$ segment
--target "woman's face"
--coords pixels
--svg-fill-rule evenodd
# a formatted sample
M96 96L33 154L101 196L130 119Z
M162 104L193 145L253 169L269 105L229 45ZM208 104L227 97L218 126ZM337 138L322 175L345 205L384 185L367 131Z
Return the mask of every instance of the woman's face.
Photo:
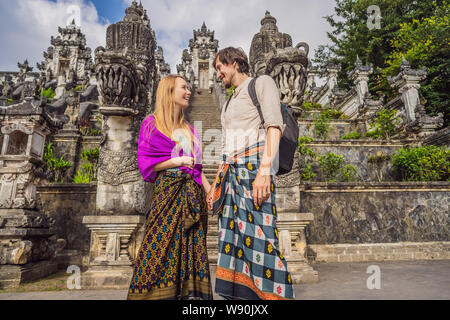
M179 107L180 109L184 109L188 107L189 105L189 101L191 94L187 83L184 79L180 78L177 78L176 81L174 92L174 101L175 105Z

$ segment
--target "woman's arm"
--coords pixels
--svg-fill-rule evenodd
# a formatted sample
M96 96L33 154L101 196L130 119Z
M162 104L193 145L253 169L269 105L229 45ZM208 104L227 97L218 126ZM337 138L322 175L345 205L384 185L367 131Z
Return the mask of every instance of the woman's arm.
M191 168L193 167L194 159L191 157L176 157L178 158L173 158L155 165L153 171L158 172L167 169L174 168L182 166Z
M206 194L208 194L209 193L211 189L211 185L207 179L203 172L202 171L202 176L201 174L202 180L202 185Z

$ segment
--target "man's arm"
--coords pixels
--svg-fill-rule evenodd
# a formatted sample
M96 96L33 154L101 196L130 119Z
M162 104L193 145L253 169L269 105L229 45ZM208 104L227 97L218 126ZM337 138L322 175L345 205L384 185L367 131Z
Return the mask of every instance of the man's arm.
M255 206L259 206L269 198L271 193L270 189L271 177L271 167L278 151L281 138L281 130L276 127L269 127L267 131L265 146L263 155L257 175L254 182L252 194Z

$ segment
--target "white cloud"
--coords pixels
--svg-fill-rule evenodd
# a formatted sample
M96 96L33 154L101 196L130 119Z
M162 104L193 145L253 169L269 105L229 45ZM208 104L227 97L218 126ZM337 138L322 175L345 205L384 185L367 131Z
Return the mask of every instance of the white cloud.
M329 43L325 32L331 29L323 17L332 13L336 0L322 0L318 1L306 0L184 0L142 0L145 9L147 9L151 24L157 35L157 43L163 48L166 61L170 64L172 73L176 73L176 65L181 62L182 49L188 48L188 42L193 36L193 29L198 30L204 21L208 28L215 31L215 38L219 40L220 49L229 46L242 47L248 55L252 38L261 28L260 22L267 9L277 19L279 31L291 35L294 45L300 42L307 42L310 46L310 58L319 44ZM67 10L72 4L81 8L81 30L86 35L88 46L94 51L96 47L105 44L107 22L100 18L94 5L88 0L28 0L6 1L0 0L0 70L17 71L17 63L27 58L33 66L43 60L42 54L50 45L50 36L58 36L58 26L65 26L71 17ZM129 5L133 0L113 0L123 1ZM109 21L114 24L119 21Z
M318 1L304 0L280 0L276 1L270 0L174 0L142 0L142 4L148 12L152 27L157 33L157 44L163 47L166 61L171 65L172 73L176 72L176 65L181 62L182 50L188 47L188 40L193 37L193 30L199 29L204 21L209 29L215 31L215 38L219 40L220 49L229 46L242 47L248 54L253 36L260 31L261 21L267 9L278 20L277 25L280 32L290 34L293 40L293 46L300 42L307 42L310 46L310 58L314 55L314 51L321 44L329 43L325 32L330 31L330 27L323 17L334 13L335 0L322 0ZM132 0L124 0L127 4L131 4Z
M2 47L0 51L0 70L5 71L17 71L17 62L23 62L26 58L35 69L32 71L37 71L36 62L41 62L43 59L42 53L50 46L50 37L59 35L58 30L58 26L66 26L75 17L77 24L81 26L81 30L86 36L88 46L94 51L96 47L105 44L106 36L106 23L101 23L96 8L92 3L87 3L82 0L57 0L55 3L47 0L18 0L16 1L0 1L0 10L1 14L0 21L0 43L2 43ZM80 14L78 19L76 11L67 10L75 7L80 8Z

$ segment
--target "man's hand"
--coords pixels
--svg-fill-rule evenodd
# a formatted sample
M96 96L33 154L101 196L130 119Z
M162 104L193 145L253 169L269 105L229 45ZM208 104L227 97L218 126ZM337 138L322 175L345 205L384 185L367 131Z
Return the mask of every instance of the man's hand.
M261 164L256 177L253 184L253 191L252 195L253 197L254 205L259 207L263 203L269 199L271 193L270 188L271 180L270 169L270 165L265 165Z

